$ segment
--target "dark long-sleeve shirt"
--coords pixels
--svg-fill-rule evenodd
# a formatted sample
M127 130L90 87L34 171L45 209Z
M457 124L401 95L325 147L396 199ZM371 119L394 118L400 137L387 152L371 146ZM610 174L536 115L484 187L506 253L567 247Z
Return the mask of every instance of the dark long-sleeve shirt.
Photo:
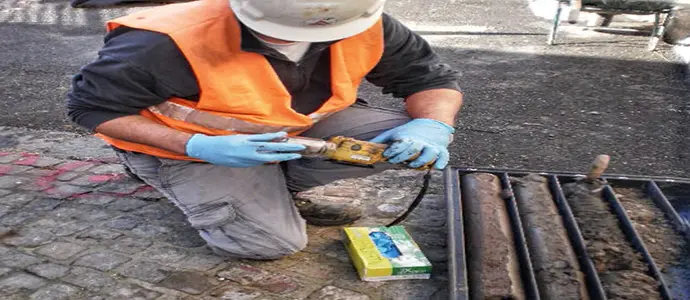
M101 123L120 117L137 114L145 108L162 103L171 97L177 97L197 102L200 91L195 76L187 60L170 37L161 33L124 27L119 27L105 36L105 43L96 60L85 66L74 76L71 90L68 95L67 109L69 118L74 122L92 131ZM440 61L427 42L389 15L383 14L384 50L382 58L366 78L370 83L383 88L383 93L403 98L420 91L438 88L447 88L460 90L456 71ZM301 61L294 63L278 52L263 45L246 27L242 26L241 50L259 53L265 56L292 97L292 108L301 113L308 114L316 110L331 96L330 83L330 58L328 48L331 43L313 43Z

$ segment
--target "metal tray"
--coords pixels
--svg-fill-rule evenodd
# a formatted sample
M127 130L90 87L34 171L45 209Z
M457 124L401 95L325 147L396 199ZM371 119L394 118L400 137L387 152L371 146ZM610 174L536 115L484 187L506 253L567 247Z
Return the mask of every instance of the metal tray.
M573 181L586 175L575 173L524 170L514 170L447 168L444 172L445 195L448 206L448 227L450 299L469 299L469 289L466 274L466 269L463 218L462 213L462 190L461 177L467 174L480 172L494 174L500 178L504 189L509 189L512 193L512 187L509 182L509 177L520 177L531 173L535 173L546 177L554 200L563 219L565 227L581 268L585 275L587 287L591 300L607 299L605 293L593 264L586 251L585 242L561 188L562 183ZM660 185L685 188L690 192L690 179L673 177L634 176L628 175L606 174L601 177L609 183L644 186L645 191L673 225L676 230L689 236L690 224L684 221L667 198ZM660 292L663 298L669 300L673 298L664 278L622 206L616 197L614 189L608 184L604 190L603 197L608 203L619 221L621 228L634 249L641 253L648 267L649 275L653 276L660 284ZM537 286L525 238L523 225L520 220L515 197L512 196L505 201L510 218L525 292L527 299L539 299Z

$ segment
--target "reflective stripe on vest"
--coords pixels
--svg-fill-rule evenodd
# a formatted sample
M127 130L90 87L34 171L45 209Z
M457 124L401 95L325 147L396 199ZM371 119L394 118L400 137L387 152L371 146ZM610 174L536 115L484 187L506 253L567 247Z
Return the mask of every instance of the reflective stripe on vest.
M183 105L168 101L148 108L150 112L172 119L215 129L240 133L250 133L254 134L278 132L280 131L291 132L303 131L311 126L280 126L254 123L230 117L221 116L194 109ZM312 113L309 116L315 123L328 117L332 113L324 114Z

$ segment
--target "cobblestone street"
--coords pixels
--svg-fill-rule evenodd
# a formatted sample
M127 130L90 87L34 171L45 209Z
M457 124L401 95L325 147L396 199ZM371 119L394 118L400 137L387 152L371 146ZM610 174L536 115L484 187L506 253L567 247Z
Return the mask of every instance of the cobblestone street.
M96 161L66 160L26 153L0 153L0 299L319 299L445 299L447 295L445 205L442 195L440 173L434 177L428 196L404 224L434 265L434 274L431 280L413 280L367 283L359 280L340 240L339 227L309 227L310 242L306 250L286 259L265 262L238 260L225 260L213 254L176 208L153 189L129 178L120 165ZM361 200L367 207L368 215L354 225L382 225L406 208L419 189L423 173L412 171L389 171L369 178L338 182L322 188L316 192L337 193L338 189L355 187L361 191Z

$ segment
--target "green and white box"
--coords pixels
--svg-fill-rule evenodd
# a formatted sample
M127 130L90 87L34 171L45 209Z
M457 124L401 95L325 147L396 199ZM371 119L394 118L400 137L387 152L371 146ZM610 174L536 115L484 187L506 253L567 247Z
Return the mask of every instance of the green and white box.
M343 229L344 243L351 259L362 281L378 281L402 279L429 279L432 271L432 265L402 225L389 227L381 226L379 227L347 227Z

